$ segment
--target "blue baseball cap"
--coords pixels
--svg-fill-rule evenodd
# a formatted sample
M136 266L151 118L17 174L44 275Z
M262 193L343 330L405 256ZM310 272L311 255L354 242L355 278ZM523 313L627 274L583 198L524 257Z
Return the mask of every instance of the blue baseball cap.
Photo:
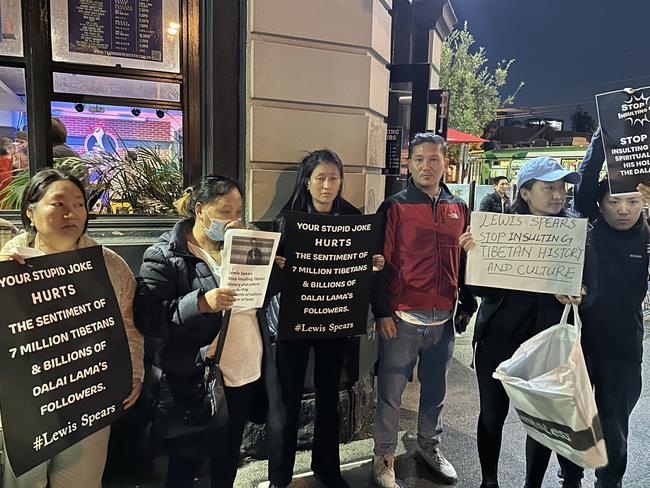
M553 182L563 179L567 182L573 184L579 184L581 180L581 176L578 172L565 170L557 160L547 157L537 157L526 162L521 168L518 173L518 178L517 185L520 187L528 181L535 179L540 181Z

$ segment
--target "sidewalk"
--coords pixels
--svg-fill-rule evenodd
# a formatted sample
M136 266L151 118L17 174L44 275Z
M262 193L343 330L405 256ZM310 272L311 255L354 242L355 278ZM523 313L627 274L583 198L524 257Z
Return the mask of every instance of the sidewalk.
M449 374L447 399L444 411L445 429L442 446L445 456L454 464L459 476L456 488L478 488L480 484L480 471L475 441L475 434L478 411L478 395L476 382L473 371L468 367L471 362L471 329L456 339L456 348ZM642 393L631 420L630 428L628 468L624 482L625 488L646 488L650 486L650 465L647 461L647 447L650 443L650 353L646 330L643 378L644 382ZM419 394L419 384L415 382L408 385L403 397L400 426L400 439L396 456L396 472L401 488L435 488L449 485L437 484L429 471L416 463L413 456L417 421L417 409ZM500 462L500 488L523 488L525 464L525 434L516 415L512 411L505 425ZM370 478L373 441L366 432L358 440L340 446L343 475L353 488L374 488ZM235 486L239 488L267 488L267 461L256 461L243 465L239 471ZM302 473L295 476L290 488L322 488L321 484L313 479L310 473L310 452L299 452L294 473ZM556 474L557 462L553 455L543 488L559 488L559 483ZM105 488L162 488L162 483L105 485ZM592 487L594 482L593 473L588 471L582 487ZM209 482L204 479L195 482L195 488L209 488Z
M473 371L468 367L471 362L471 330L456 339L456 350L449 373L448 392L444 411L445 429L442 446L445 456L454 464L459 476L456 486L460 488L478 488L481 480L478 458L475 442L475 432L478 413L478 391ZM408 385L402 404L400 441L396 458L396 472L401 488L435 488L449 485L438 484L428 470L416 463L413 456L417 421L417 407L419 395L419 384L415 382ZM628 467L624 487L629 488L647 488L650 484L650 466L647 462L647 448L650 438L650 353L646 339L646 351L644 357L644 386L641 397L631 418ZM519 488L523 486L525 465L525 434L516 415L511 411L505 425L500 462L500 484L502 488ZM374 486L370 479L373 439L367 438L342 445L340 450L344 476L353 488L370 488ZM265 488L267 461L257 461L244 466L239 471L236 486L243 488ZM323 486L309 475L310 453L303 452L298 455L295 472L305 474L294 478L291 488L319 488ZM553 455L543 488L559 488L559 483L556 475L557 462ZM587 473L582 487L593 487L594 479L592 471Z

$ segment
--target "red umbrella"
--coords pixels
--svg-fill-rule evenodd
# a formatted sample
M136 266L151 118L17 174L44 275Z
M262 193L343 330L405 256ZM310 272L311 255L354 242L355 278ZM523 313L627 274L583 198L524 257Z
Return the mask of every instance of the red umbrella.
M464 133L450 128L449 127L447 135L447 142L450 144L476 143L486 142L488 140L473 135Z

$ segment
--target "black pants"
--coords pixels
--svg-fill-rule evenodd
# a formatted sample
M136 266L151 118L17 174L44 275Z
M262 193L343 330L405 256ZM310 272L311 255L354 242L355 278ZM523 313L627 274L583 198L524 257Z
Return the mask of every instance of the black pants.
M338 411L339 385L347 343L347 339L327 339L310 341L291 340L277 342L276 362L282 393L282 398L286 413L286 421L283 431L283 446L280 451L271 453L269 463L269 479L274 485L285 486L291 482L296 452L299 415L310 348L314 348L315 355L314 376L316 414L315 419L311 467L314 472L324 477L340 475L339 442L339 416Z
M477 430L477 444L482 473L483 483L497 483L498 462L501 448L503 426L509 410L509 398L500 381L492 378L492 374L501 362L511 357L519 346L515 344L506 344L494 339L494 341L481 341L476 346L475 365L479 389L480 409ZM526 488L540 488L549 462L551 451L533 439L527 436L526 445ZM566 465L567 480L572 476L581 477L581 473L575 471L575 465L564 458L557 456L564 471Z
M625 362L594 355L593 358L587 358L587 364L591 381L595 389L595 397L603 432L609 462L606 466L595 470L597 488L620 488L627 464L627 442L629 427L629 418L640 396L641 388L641 365L633 362ZM582 474L582 467L576 467ZM566 477L564 466L562 475Z
M205 459L209 457L210 469L211 488L232 488L239 464L240 449L242 441L244 429L249 418L257 390L261 385L261 380L239 387L225 387L225 392L228 408L229 417L227 426L224 431L219 431L215 434L223 437L223 442L220 442L218 451L213 453L206 453L206 458L199 458L176 456L170 456L165 488L192 488L194 478L198 476Z

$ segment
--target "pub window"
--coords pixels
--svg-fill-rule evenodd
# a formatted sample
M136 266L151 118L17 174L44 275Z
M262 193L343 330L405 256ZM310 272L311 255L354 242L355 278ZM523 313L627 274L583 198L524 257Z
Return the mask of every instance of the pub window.
M70 170L85 180L93 199L92 212L98 214L163 215L173 213L171 202L179 196L184 185L201 175L199 105L186 97L189 92L199 97L198 71L199 59L196 54L198 46L198 0L0 0L0 182L0 211L17 210L21 192L31 175L43 168L52 166Z
M0 210L15 208L18 204L19 192L14 191L21 181L26 182L26 171L28 166L27 139L25 128L27 124L26 106L25 74L23 68L0 66Z
M172 203L182 192L182 160L183 118L181 110L89 103L56 102L52 103L52 116L56 118L58 130L65 130L66 138L65 145L57 144L61 140L53 140L54 165L64 167L85 179L89 190L92 212L100 215L111 214L157 215L173 213Z

